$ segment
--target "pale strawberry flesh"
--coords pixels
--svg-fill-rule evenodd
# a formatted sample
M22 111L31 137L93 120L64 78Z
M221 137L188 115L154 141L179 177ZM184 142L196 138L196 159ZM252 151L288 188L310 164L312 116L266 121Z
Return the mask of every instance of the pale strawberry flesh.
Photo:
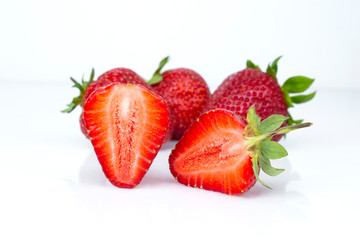
M180 140L171 154L169 160L171 172L178 182L188 186L196 187L228 194L236 194L244 192L253 186L256 181L252 167L251 158L245 149L245 141L243 136L244 124L240 119L231 112L223 109L217 109L203 114L193 123Z
M89 97L85 103L83 108L84 114L84 121L92 144L99 161L106 176L112 184L118 187L128 188L132 188L139 184L158 152L164 140L167 130L169 122L169 112L166 103L161 97L139 85L125 84L116 83L96 90Z

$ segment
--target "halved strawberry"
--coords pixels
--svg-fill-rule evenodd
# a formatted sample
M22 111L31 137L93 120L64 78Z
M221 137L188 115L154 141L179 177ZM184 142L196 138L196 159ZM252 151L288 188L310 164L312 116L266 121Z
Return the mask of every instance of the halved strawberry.
M140 85L116 83L96 90L89 96L85 103L83 108L84 122L96 154L106 176L112 184L118 187L128 188L132 188L138 185L149 168L158 152L164 140L169 124L169 112L165 101L159 96L151 91Z
M286 150L278 143L270 140L272 136L285 133L300 128L310 126L310 123L301 124L279 128L287 118L281 115L274 115L266 119L260 123L261 119L256 115L254 106L252 106L249 111L247 119L248 125L244 124L243 120L230 111L223 109L218 109L207 112L201 115L198 120L193 123L177 144L171 154L169 160L170 168L171 172L177 181L188 186L201 188L228 194L237 194L248 190L259 180L262 184L266 185L260 181L258 175L260 168L266 173L270 175L276 175L282 172L284 169L276 169L271 166L269 159L275 159L283 157L287 155Z
M96 89L101 88L114 83L124 83L139 84L148 89L153 91L152 87L145 82L138 74L131 70L126 68L115 68L108 71L99 76L94 82L95 72L93 68L92 70L89 81L85 81L83 77L82 82L78 82L74 79L70 78L76 88L80 89L80 96L73 98L71 103L67 105L68 107L61 112L68 113L73 111L78 105L82 107L86 100ZM88 138L87 130L84 123L83 116L82 112L79 120L82 133ZM172 130L173 128L171 124L168 130L168 132L163 142L169 141L172 137Z

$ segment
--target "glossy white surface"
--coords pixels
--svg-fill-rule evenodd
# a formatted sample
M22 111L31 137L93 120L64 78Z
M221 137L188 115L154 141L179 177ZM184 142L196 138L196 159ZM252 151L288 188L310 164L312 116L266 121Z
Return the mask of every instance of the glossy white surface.
M343 239L355 239L357 235L360 196L360 160L358 155L360 130L360 91L319 90L314 101L291 111L295 118L303 117L315 124L311 128L291 133L283 143L289 153L289 157L274 162L274 166L285 167L286 171L277 177L260 176L274 189L269 190L257 183L251 190L240 196L231 196L183 186L174 180L168 169L168 156L175 142L165 144L140 185L134 189L120 189L111 185L104 177L90 143L81 133L78 124L79 109L71 114L60 114L61 110L76 91L69 91L69 84L1 84L0 85L0 102L1 108L0 159L0 239L166 239L250 239L300 239L311 238L331 239L339 237Z

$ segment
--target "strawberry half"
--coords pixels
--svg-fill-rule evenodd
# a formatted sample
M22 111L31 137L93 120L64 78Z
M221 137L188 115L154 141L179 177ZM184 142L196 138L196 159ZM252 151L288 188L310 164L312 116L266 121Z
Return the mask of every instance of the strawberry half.
M211 96L208 105L204 111L208 111L212 109L223 108L232 111L238 115L246 122L247 113L250 106L255 105L256 113L263 119L275 114L278 114L289 117L283 126L290 125L303 122L300 120L294 120L288 111L289 108L294 107L294 104L304 103L311 100L315 96L315 92L305 95L292 95L298 93L302 93L310 87L314 80L303 76L298 76L292 77L286 80L282 87L279 85L276 76L278 68L277 64L281 57L277 57L268 67L266 72L262 72L260 68L250 61L247 61L247 68L241 71L235 73L226 78ZM282 135L276 135L272 140L279 141Z
M152 163L160 148L167 132L169 121L169 112L165 101L158 95L140 85L126 84L115 83L96 90L89 96L85 103L83 108L84 118L84 122L96 154L106 176L112 184L118 187L128 188L132 188L139 184Z
M259 179L259 172L260 168L267 174L274 176L282 172L285 169L277 169L272 167L269 159L276 159L281 158L287 155L286 150L277 142L270 141L271 137L279 134L283 134L296 129L310 126L312 123L306 123L279 128L287 118L281 115L274 115L266 119L260 123L261 119L256 115L254 105L249 110L247 117L248 126L232 112L224 109L218 109L207 112L201 115L198 120L193 123L174 148L169 158L170 170L177 181L185 185L219 192L227 194L238 194L249 190L258 180L267 187L269 187Z
M171 113L171 120L173 128L172 139L180 139L183 134L193 121L197 119L202 112L210 97L210 91L204 79L197 73L190 69L184 68L180 68L164 71L166 72L161 73L162 69L168 61L170 57L165 57L160 63L152 78L148 83L152 86L155 92L164 98L168 105Z
M133 71L127 68L115 68L108 71L99 76L95 82L94 77L95 73L93 68L92 70L89 81L85 81L83 78L81 82L77 82L74 78L70 78L76 88L80 89L80 96L73 98L71 103L67 105L67 109L66 109L61 112L69 113L73 110L79 105L82 107L87 98L96 90L114 83L124 83L139 84L148 89L153 91L152 87L146 83L146 81ZM86 137L89 138L84 122L83 113L82 113L79 120L80 124L81 130ZM164 141L165 142L171 139L172 135L172 129L170 128Z

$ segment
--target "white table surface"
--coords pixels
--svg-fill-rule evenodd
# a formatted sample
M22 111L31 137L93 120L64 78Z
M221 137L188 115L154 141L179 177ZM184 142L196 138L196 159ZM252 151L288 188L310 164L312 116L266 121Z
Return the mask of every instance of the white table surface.
M1 125L0 144L0 239L212 239L301 239L318 237L322 239L359 239L358 233L360 209L360 139L360 91L334 90L319 89L316 97L312 102L291 110L294 118L303 118L314 123L311 128L291 133L282 143L288 150L290 156L272 163L277 167L285 167L286 171L277 177L259 176L274 189L270 190L258 183L250 190L242 195L233 196L187 187L176 182L168 169L168 155L176 142L172 141L163 146L150 169L136 189L121 189L113 186L105 179L90 143L82 134L78 125L79 109L71 114L59 113L77 92L69 89L69 83L20 84L2 82L0 86Z

